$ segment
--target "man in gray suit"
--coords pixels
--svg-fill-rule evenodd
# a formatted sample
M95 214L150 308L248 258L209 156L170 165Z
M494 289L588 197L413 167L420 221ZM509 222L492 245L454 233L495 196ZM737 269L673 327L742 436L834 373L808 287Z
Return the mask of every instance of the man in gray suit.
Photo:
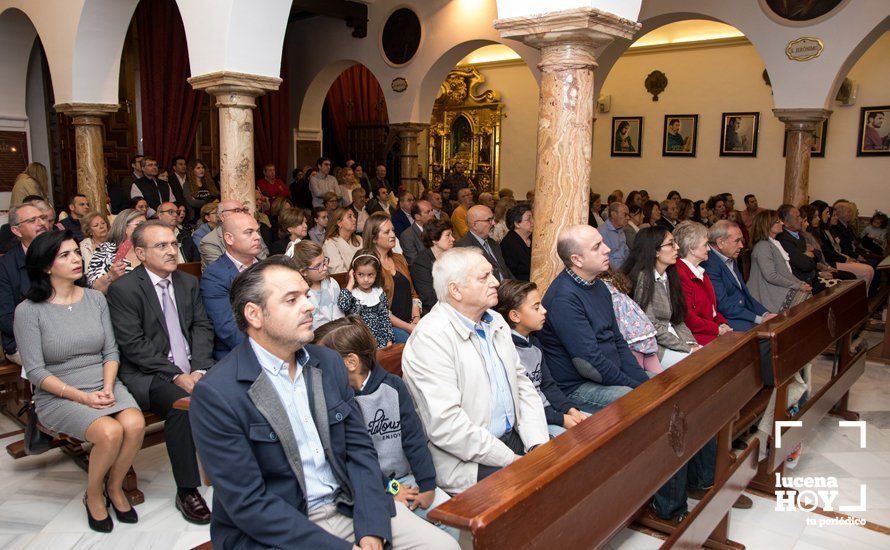
M477 205L470 208L467 213L467 221L469 232L454 244L458 247L475 247L480 248L493 269L492 274L500 281L515 278L507 266L498 243L489 237L494 225L494 217L491 209L483 205Z
M240 202L235 200L224 200L217 206L217 211L219 222L215 230L211 231L201 239L200 249L202 269L205 269L225 253L225 242L223 238L223 223L234 214L241 213L250 214L250 210ZM266 245L261 239L261 251L256 257L261 260L264 259L270 254Z
M423 228L433 217L433 211L431 203L425 200L420 200L415 203L411 210L411 215L413 222L399 237L400 244L402 248L403 254L410 266L418 254L423 251L425 247L422 241Z

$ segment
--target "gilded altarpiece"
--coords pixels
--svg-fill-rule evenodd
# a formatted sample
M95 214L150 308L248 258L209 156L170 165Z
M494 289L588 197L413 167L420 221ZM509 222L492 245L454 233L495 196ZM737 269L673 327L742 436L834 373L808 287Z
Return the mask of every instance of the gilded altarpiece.
M465 165L465 171L479 192L499 190L499 166L501 119L504 108L499 93L493 90L478 91L485 79L474 66L455 68L450 72L441 86L432 113L429 130L429 180L433 187L438 187L459 161Z

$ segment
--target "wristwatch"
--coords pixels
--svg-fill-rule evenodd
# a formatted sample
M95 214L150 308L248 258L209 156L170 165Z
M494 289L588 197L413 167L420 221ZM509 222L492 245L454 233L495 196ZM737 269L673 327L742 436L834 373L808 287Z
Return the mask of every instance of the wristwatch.
M387 492L394 496L398 494L400 490L400 483L395 479L391 479L387 485Z

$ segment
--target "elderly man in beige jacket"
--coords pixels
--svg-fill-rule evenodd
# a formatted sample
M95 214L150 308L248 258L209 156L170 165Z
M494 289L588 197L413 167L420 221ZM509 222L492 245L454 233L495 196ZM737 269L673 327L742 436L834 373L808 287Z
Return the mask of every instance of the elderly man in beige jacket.
M433 269L434 288L439 301L417 325L407 343L402 358L403 375L428 437L437 475L437 484L452 495L461 492L549 439L542 401L520 363L512 341L510 328L501 316L491 309L497 302L498 281L492 274L492 268L478 248L455 248L444 253L435 263Z

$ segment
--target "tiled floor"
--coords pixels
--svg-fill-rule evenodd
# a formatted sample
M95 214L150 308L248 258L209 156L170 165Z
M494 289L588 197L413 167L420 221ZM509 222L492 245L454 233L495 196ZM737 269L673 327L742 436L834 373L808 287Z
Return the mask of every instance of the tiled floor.
M156 446L138 453L135 466L146 501L137 508L141 520L135 525L116 524L112 535L99 535L88 530L81 499L85 486L85 474L67 457L58 451L14 461L4 452L0 454L0 549L22 549L189 549L209 539L209 528L186 523L172 505L175 489L164 446ZM867 447L860 450L856 429L838 429L835 418L824 418L815 435L805 444L799 464L790 476L835 476L840 486L839 504L856 504L859 484L867 484L867 511L851 514L890 528L890 367L869 363L863 376L852 389L850 408L860 412L867 423ZM818 522L823 516L801 512L775 512L773 500L751 495L756 505L750 510L733 510L729 536L752 550L839 548L846 550L890 548L890 536L857 526L827 526L809 525L807 520ZM628 550L659 548L661 539L626 528L610 542L609 548ZM825 379L827 364L815 365L813 377L816 385ZM5 418L0 416L0 434L16 428ZM201 489L210 503L213 488ZM2 448L15 439L0 440Z

